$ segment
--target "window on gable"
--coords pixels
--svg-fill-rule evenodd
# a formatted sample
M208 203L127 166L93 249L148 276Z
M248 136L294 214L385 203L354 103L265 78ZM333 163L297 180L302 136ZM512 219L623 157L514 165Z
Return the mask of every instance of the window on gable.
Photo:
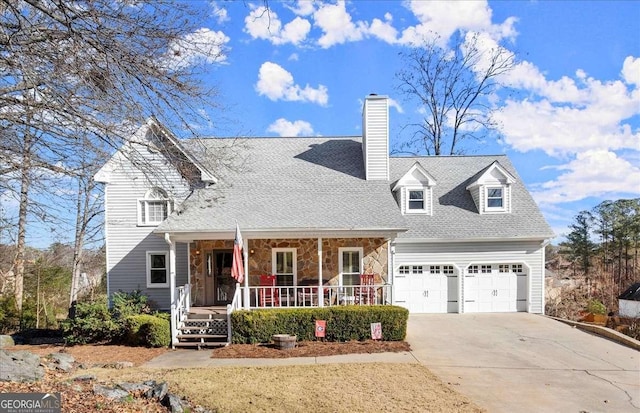
M412 189L408 191L407 211L412 212L410 211L419 212L425 211L425 191L422 189L418 190L418 189L414 190Z
M138 211L138 225L158 225L167 218L172 209L173 203L168 197L166 192L159 188L151 188L145 195L144 199L139 200Z
M504 192L502 187L488 187L487 190L487 208L492 209L504 209Z
M169 286L169 265L168 252L147 252L147 288L165 288Z

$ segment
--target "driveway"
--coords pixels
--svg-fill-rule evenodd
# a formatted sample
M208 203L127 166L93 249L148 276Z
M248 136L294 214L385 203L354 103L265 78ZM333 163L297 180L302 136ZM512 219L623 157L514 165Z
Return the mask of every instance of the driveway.
M582 331L546 317L524 313L503 314L441 314L410 315L407 337L416 358L444 381L491 412L640 412L640 352Z

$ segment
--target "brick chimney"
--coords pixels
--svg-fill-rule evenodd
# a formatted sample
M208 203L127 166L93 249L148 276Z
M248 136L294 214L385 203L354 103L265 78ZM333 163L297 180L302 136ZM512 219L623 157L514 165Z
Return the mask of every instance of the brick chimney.
M362 145L365 170L367 180L389 180L389 122L388 97L371 94L365 98L363 110L363 132Z

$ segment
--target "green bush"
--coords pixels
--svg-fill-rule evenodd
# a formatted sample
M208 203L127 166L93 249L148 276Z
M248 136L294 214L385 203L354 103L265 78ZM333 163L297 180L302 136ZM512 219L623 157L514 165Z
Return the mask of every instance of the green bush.
M171 341L169 320L155 315L142 314L127 317L125 321L125 331L124 338L126 344L136 346L163 347L168 346Z
M128 317L132 315L145 314L151 314L151 309L148 302L148 297L142 294L140 290L133 290L135 291L129 292L118 291L111 296L112 304L112 312L115 319L125 320Z
M139 333L145 344L150 347L168 347L171 343L171 338L170 325L169 321L155 316L152 321L144 324L140 327Z
M384 341L399 341L405 339L408 314L408 310L395 306L345 306L338 307L299 309L290 309L239 311L232 313L231 317L233 334L232 343L261 343L270 342L273 334L285 334L296 335L299 340L315 340L315 320L326 320L326 329L325 340L332 341L366 340L371 338L371 323L381 322Z
M111 342L121 334L121 327L113 320L106 301L106 296L100 299L92 302L83 302L77 303L74 318L65 320L61 323L63 335L67 344L82 344L98 342Z
M587 305L587 311L593 314L597 314L604 315L607 313L605 305L601 302L597 300L590 300Z

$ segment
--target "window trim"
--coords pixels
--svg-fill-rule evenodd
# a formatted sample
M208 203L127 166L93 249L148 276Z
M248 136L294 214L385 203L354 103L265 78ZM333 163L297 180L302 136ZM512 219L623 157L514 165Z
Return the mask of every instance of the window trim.
M170 285L170 272L169 251L146 251L146 280L147 288L168 288ZM165 261L166 283L152 283L151 280L151 269L152 271L151 262L151 255L165 255Z
M297 248L272 248L272 274L276 276L277 281L278 275L290 275L287 273L277 273L277 252L292 252L292 268L293 272L292 276L293 282L292 286L297 286Z
M363 266L364 258L363 247L339 247L338 250L339 279L339 286L345 286L343 282L343 252L358 252L359 256L359 274L363 274ZM352 273L346 273L349 274L354 274Z
M428 213L429 209L427 205L427 191L431 188L422 186L406 186L405 189L405 213L410 214L423 214ZM416 191L422 192L422 197L423 209L414 209L410 208L410 193Z
M164 190L158 187L153 187L146 191L144 198L137 198L137 226L157 226L163 222L165 218L159 221L149 221L149 205L156 202L159 203L164 201L167 218L173 210L173 201ZM151 197L154 192L159 192L164 195L164 198Z
M488 185L484 187L485 196L484 204L485 202L485 210L488 212L506 212L507 198L506 200L507 195L506 186L504 185ZM502 206L496 207L489 206L489 199L499 199L496 197L489 198L489 191L494 189L499 189L501 192L501 197L499 198L502 202Z

